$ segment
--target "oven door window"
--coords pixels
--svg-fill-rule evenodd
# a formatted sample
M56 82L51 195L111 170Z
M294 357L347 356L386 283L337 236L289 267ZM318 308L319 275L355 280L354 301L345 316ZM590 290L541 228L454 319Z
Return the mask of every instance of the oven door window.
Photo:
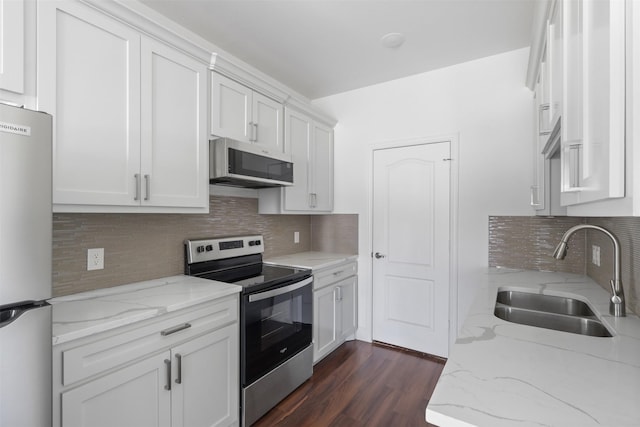
M250 384L308 346L312 340L312 285L310 284L303 288L280 295L252 302L245 296L244 306L245 310L244 319L245 323L244 334L244 369L242 381L245 386Z

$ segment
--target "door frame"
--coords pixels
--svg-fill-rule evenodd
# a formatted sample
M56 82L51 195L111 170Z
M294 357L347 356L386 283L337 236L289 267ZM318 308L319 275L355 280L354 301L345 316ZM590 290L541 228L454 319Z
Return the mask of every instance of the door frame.
M374 156L374 152L378 150L439 143L449 143L450 149L450 202L449 235L450 239L449 256L450 263L449 268L449 350L456 340L458 329L458 246L459 168L459 137L457 133L451 134L412 138L408 139L391 140L373 143L369 146L369 169L368 186L369 202L368 217L369 227L368 234L369 246L368 250L370 262L369 266L370 270L371 285L368 289L369 317L368 321L370 326L371 340L373 340L373 260L373 228L374 208L373 204Z

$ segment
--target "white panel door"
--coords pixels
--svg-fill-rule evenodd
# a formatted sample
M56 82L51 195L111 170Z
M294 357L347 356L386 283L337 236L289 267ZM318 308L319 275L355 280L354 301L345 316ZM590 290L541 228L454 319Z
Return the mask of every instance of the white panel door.
M239 360L239 332L237 323L202 336L172 349L173 382L172 387L172 427L205 427L234 425L239 418L239 388L238 368Z
M226 137L248 142L250 141L250 124L252 90L242 85L219 74L211 72L211 135Z
M23 93L24 89L24 68L25 50L24 39L25 31L24 10L25 0L0 0L0 89L6 90L17 93Z
M79 2L61 1L38 2L38 109L52 114L54 118L53 151L53 202L65 204L108 205L140 205L135 199L136 189L135 175L140 171L140 37L133 29Z
M206 66L184 54L160 42L143 37L141 46L142 52L141 72L143 77L141 95L142 108L141 123L142 136L141 163L141 202L143 206L208 207L208 144L206 118Z
M252 103L252 123L255 127L253 131L253 138L254 142L269 149L280 153L284 152L283 125L283 105L257 92L253 92Z
M449 160L449 142L378 150L374 151L373 205L373 336L375 340L444 357L448 356L449 318L449 188Z
M167 390L169 351L150 357L139 362L73 389L62 394L62 425L66 427L169 427L171 422L171 391Z

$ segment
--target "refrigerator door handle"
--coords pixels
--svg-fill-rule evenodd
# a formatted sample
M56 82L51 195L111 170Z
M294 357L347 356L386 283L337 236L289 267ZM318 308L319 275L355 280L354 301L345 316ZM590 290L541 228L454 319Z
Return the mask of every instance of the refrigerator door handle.
M10 307L5 308L0 310L0 329L7 326L16 320L27 311L45 306L50 304L43 302L39 302L37 303L28 303Z

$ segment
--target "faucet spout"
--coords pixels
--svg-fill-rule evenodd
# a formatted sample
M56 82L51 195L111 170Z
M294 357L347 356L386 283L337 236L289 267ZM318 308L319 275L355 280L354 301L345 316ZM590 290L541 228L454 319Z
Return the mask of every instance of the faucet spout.
M599 226L587 224L579 224L567 230L564 234L560 242L554 251L552 256L559 260L565 259L568 249L567 243L570 237L576 232L583 229L590 229L602 232L610 238L613 244L614 254L614 277L610 282L612 295L610 299L609 312L616 317L624 317L626 314L626 307L622 283L620 279L621 262L620 251L620 246L617 238L610 232L604 228Z

